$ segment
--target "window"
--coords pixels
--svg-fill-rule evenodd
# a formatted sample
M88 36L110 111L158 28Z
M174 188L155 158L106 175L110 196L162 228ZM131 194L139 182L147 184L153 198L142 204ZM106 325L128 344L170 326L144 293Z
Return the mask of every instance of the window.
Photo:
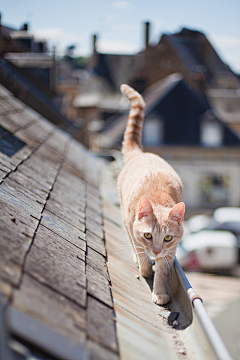
M223 128L221 124L219 122L215 121L210 121L212 122L203 122L201 125L201 131L200 135L201 137L201 144L207 147L218 147L222 145L223 141Z
M153 117L154 118L147 118L144 123L143 132L143 145L150 146L155 146L159 145L163 143L163 122L161 119Z
M202 206L211 206L215 207L220 206L227 206L229 205L231 185L231 179L229 175L223 174L210 173L206 173L201 175L200 182L201 205Z

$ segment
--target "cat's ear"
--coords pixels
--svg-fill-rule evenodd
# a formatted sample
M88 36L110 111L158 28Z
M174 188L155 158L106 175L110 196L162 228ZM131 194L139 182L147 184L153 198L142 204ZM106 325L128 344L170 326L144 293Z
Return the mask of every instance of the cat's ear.
M143 217L147 217L152 215L153 213L153 209L151 204L149 200L146 196L143 196L140 200L139 205L138 214L138 218L140 221Z
M177 204L170 210L169 214L169 218L170 220L174 220L178 222L179 224L183 221L184 217L185 209L185 204L182 202L181 202Z

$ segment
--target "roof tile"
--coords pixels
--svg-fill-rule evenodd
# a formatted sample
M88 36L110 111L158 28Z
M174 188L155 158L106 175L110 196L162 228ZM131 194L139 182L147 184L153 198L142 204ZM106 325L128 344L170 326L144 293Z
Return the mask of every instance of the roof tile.
M89 296L88 300L87 315L87 329L90 339L98 341L111 349L117 352L117 342L115 334L115 323L113 319L113 309L112 309L93 298Z
M98 173L95 160L82 145L58 128L24 105L13 100L12 95L4 91L0 84L0 96L4 112L0 113L0 120L2 139L10 135L8 156L0 151L0 230L1 234L0 251L0 276L1 290L13 301L9 308L10 317L9 328L25 345L29 342L32 347L37 346L43 353L44 358L49 359L53 353L56 358L114 360L119 358L109 274L107 269L101 205L98 184ZM49 339L50 334L60 344L68 344L62 356L63 346L54 346ZM29 326L39 330L31 333ZM23 147L17 150L18 141ZM2 93L6 98L1 97Z
M104 242L102 237L99 237L92 233L88 230L87 229L86 234L87 246L99 253L105 257L106 255L106 251Z
M23 282L20 290L15 291L15 293L13 305L29 315L33 316L53 329L57 332L71 338L72 342L79 344L84 344L86 337L86 332L84 331L86 326L86 313L83 308L74 303L26 274L23 279Z
M86 251L86 244L85 237L86 239L85 233L82 232L73 226L46 210L43 215L41 222L41 224L51 230L55 233L71 243L84 251Z
M75 302L84 307L86 306L86 286L85 263L85 254L86 253L46 228L40 225L29 254L26 261L25 271L43 283L46 284L53 289L71 299Z

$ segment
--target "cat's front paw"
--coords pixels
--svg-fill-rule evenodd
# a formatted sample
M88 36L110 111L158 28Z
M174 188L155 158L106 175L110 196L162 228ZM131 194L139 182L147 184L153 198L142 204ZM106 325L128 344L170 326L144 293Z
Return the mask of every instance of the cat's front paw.
M163 294L157 295L153 293L152 294L152 299L155 304L159 305L163 305L167 304L170 300L170 298L167 294Z

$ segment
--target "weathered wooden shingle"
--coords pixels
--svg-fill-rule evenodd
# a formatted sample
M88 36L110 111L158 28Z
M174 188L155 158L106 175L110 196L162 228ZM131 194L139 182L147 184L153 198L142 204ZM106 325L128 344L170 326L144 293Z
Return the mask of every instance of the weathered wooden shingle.
M91 266L94 270L98 271L101 275L105 277L110 281L110 279L108 275L106 263L106 259L100 254L94 250L89 247L88 246L87 251L86 262L88 266Z
M0 283L5 295L11 297L10 313L14 314L16 321L32 318L34 329L34 337L28 327L29 323L10 325L10 330L22 341L29 354L34 346L40 347L43 358L51 360L51 354L63 360L62 347L53 346L55 350L51 353L51 343L44 333L44 329L48 328L51 335L60 344L64 336L67 340L66 358L77 360L82 359L115 360L119 358L112 298L106 260L101 203L98 185L98 172L94 157L90 156L87 150L69 135L39 116L38 114L19 102L14 100L11 95L0 86L0 143L9 151L7 155L0 151L0 231L1 235L0 250ZM78 358L76 344L82 353ZM40 330L38 339L38 325ZM19 143L23 146L18 149Z
M54 180L54 176L51 174L44 173L44 172L36 168L34 169L31 167L29 167L27 161L26 163L19 165L18 170L30 178L36 181L50 191L50 190L52 187Z
M87 318L87 329L89 337L93 340L95 340L115 351L117 351L117 343L115 331L115 325L113 313L113 309L106 306L97 300L91 297L88 297Z
M46 206L46 210L47 210L66 222L75 227L82 232L85 232L85 215L84 211L80 211L77 213L74 212L68 208L64 206L59 202L51 199L49 199Z
M85 242L86 235L75 227L46 210L43 215L41 222L41 224L63 238L82 250L86 251L86 240Z
M31 227L35 229L41 216L40 212L36 210L32 207L15 197L7 192L3 190L2 191L0 186L0 199L1 207L0 211L5 212L7 213Z
M112 307L112 299L111 292L109 287L109 283L108 276L106 276L101 272L100 272L88 264L86 268L87 282L87 289L88 293L101 301L110 307Z
M86 338L86 311L82 308L65 297L61 295L27 275L25 275L20 289L14 292L13 306L34 317L58 332L72 339L73 342L83 344Z
M49 193L46 188L34 180L30 178L24 174L19 171L15 172L11 172L11 174L9 174L9 179L11 179L18 183L22 188L32 192L34 194L35 194L42 199L45 200L47 199Z
M88 230L99 237L99 238L103 238L104 237L103 230L102 226L101 226L96 222L94 221L94 217L87 217L86 220L86 229Z
M10 178L9 178L5 180L1 187L1 190L8 192L9 194L28 205L40 213L42 212L43 207L45 203L45 200L40 197L35 193L34 193L30 190L24 187Z
M47 210L62 219L74 226L78 228L79 230L83 231L82 228L82 224L84 224L85 224L85 211L80 209L79 207L73 210L70 205L54 200L50 197L47 202L46 209ZM85 229L85 225L84 225L84 229Z
M106 252L105 245L103 238L99 237L92 233L88 230L87 229L86 234L87 246L99 253L105 257L106 256Z
M32 239L33 233L32 231L32 236L27 235L23 233L24 227L19 227L16 223L16 219L12 216L11 220L7 222L0 220L0 231L1 237L0 250L0 278L5 281L7 281L16 286L19 283L26 253L30 246Z
M43 283L77 303L85 308L86 305L86 285L85 262L85 252L65 240L46 228L40 225L29 254L26 261L25 271Z

